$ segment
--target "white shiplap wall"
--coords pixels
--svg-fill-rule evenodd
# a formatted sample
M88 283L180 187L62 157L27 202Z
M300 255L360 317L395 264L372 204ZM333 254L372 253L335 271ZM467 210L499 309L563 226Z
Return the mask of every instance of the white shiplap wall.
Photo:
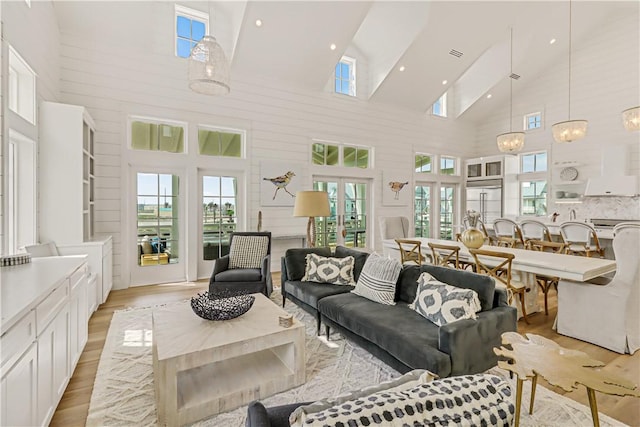
M127 190L122 179L127 172L123 166L122 148L126 141L126 125L127 113L188 121L193 130L197 123L247 129L249 149L247 178L248 198L248 229L255 229L258 209L263 211L263 228L278 234L304 234L306 219L291 219L291 208L268 208L260 206L260 163L266 159L290 162L307 171L301 178L304 188L311 187L311 173L308 169L311 137L374 147L376 168L364 174L373 178L373 215L411 214L411 206L401 210L381 207L381 170L406 172L412 169L414 151L439 152L446 146L446 153L463 157L469 154L474 135L474 127L417 113L337 95L328 92L289 88L284 84L272 81L257 81L232 74L232 93L224 97L210 97L190 92L187 87L187 61L173 57L172 46L162 46L156 51L137 51L128 46L109 46L106 41L88 40L63 33L61 51L61 94L63 102L87 106L96 123L96 164L97 232L114 235L114 285L121 288L127 285L125 258L123 222L122 192ZM358 62L358 73L366 72L366 63ZM372 232L377 238L377 223L372 222ZM354 176L362 176L362 171L347 171ZM195 132L190 132L191 145L195 142Z
M614 18L579 44L574 44L572 51L571 118L589 120L587 137L582 140L567 144L554 143L550 125L567 119L568 79L568 58L560 62L532 82L525 82L523 90L513 93L514 127L521 124L523 115L538 111L543 111L543 129L526 133L524 152L547 150L550 154L550 162L578 161L579 180L583 181L601 175L601 159L604 150L624 150L629 153L626 174L640 175L640 134L626 131L622 125L621 111L640 104L640 32L637 13ZM508 117L508 104L476 129L475 155L487 155L496 154L495 136L504 132ZM548 211L561 213L560 221L568 220L569 209L576 209L579 220L590 217L592 213L584 204L562 205L551 202ZM601 201L601 217L609 217L619 211L614 199ZM640 219L640 202L637 198L629 204L624 217ZM561 167L551 168L551 196L558 184ZM560 188L566 190L580 192L585 188L576 185L575 189ZM527 70L513 70L525 76Z

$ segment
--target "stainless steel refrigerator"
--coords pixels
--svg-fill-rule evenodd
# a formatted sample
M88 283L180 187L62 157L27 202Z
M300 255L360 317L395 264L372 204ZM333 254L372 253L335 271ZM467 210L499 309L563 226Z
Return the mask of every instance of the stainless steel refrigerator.
M466 210L474 210L480 213L480 219L486 224L492 224L495 219L502 217L503 207L502 200L503 196L502 191L502 179L491 179L487 180L466 181Z

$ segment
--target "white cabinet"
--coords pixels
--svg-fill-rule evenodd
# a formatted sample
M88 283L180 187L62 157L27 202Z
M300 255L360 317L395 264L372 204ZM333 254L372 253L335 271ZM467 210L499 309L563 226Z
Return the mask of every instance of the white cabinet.
M77 363L88 338L88 288L87 290L88 278L86 272L86 267L78 270L71 276L70 283L70 348L69 352L70 370L69 374L72 374L72 369Z
M468 159L465 161L466 171L466 180L476 180L500 178L504 177L507 174L517 173L517 163L518 161L516 156L493 156L489 157L485 157L472 159Z
M98 238L91 241L74 244L61 244L57 245L58 250L61 255L88 255L89 274L96 279L88 284L94 283L95 288L89 288L89 295L93 296L89 300L88 312L93 313L97 308L97 306L105 302L113 285L112 273L113 257L113 253L112 237Z
M5 426L32 426L37 425L36 412L37 398L37 346L34 341L21 356L16 363L9 368L5 373L3 369L0 390L0 425Z
M90 239L94 236L95 200L94 124L85 107L49 102L42 102L40 108L39 175L40 192L39 219L41 241L54 241L58 244L65 243L79 243Z

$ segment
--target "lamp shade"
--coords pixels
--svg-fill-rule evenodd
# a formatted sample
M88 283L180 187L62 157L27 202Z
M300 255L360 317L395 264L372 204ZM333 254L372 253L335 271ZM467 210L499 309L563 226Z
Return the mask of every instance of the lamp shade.
M509 132L497 136L496 141L498 148L500 152L505 152L509 153L521 151L524 145L525 134L522 132Z
M300 191L296 193L293 216L296 217L325 217L330 215L330 211L328 195L327 191Z
M191 52L189 60L189 85L190 89L196 92L211 95L219 95L228 94L230 91L229 65L223 50L214 37L206 35L198 42Z
M559 143L563 143L572 142L586 137L588 121L584 120L570 120L557 123L552 126L552 132L554 140Z
M623 122L625 129L629 131L640 131L640 106L637 107L630 108L622 112Z

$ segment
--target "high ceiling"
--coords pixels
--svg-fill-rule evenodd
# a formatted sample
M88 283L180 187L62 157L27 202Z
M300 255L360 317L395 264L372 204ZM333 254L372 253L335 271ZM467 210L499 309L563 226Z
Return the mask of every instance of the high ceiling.
M231 76L249 76L280 81L290 86L323 91L331 79L335 65L345 53L355 56L359 64L364 64L365 93L358 92L371 102L391 104L424 112L447 90L453 89L455 115L475 122L491 114L497 103L508 101L510 66L510 30L513 29L513 72L521 76L514 84L514 94L547 69L565 69L568 62L569 2L565 1L334 1L243 1L217 2L180 2L180 4L211 13L214 33L232 61ZM137 48L152 48L160 39L171 40L170 32L160 37L163 22L173 19L173 3L163 1L129 2L55 2L61 32L125 43L135 40ZM572 1L572 50L579 49L580 43L616 16L634 14L640 18L640 1ZM460 57L449 54L452 49L462 53ZM258 18L264 24L259 27L254 24ZM629 58L638 61L638 52Z

